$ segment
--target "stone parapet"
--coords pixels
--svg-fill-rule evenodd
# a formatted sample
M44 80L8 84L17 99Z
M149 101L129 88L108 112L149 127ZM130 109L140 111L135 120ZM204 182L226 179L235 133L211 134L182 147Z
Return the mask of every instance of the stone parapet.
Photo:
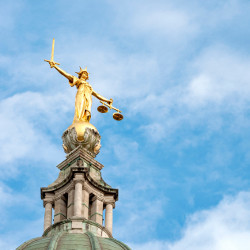
M43 236L51 236L60 232L66 231L70 233L80 233L91 232L96 236L108 238L112 238L112 234L104 227L99 224L89 220L87 220L81 217L69 219L67 219L54 224L48 228L44 231Z

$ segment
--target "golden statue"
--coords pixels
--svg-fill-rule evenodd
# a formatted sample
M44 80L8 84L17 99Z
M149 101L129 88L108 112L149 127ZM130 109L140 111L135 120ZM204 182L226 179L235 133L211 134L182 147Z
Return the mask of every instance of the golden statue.
M55 68L58 72L67 78L71 87L76 86L77 90L77 91L75 99L75 111L73 123L80 122L89 122L91 117L92 95L94 96L100 100L107 103L108 105L112 105L113 100L111 99L109 100L103 97L99 94L94 91L91 86L86 80L88 80L89 76L86 68L83 70L80 66L80 72L75 72L78 74L78 78L74 76L69 74L57 66L56 66L55 62L49 62L51 68Z
M76 132L77 136L77 140L82 141L87 140L85 133L86 127L94 130L98 133L97 129L93 125L89 123L91 117L92 95L98 99L99 99L102 105L98 107L98 111L102 113L108 112L108 108L116 110L117 112L113 114L113 118L119 121L123 119L123 117L120 110L117 109L112 106L113 100L111 99L107 99L102 96L93 90L92 86L87 82L89 75L87 71L87 68L83 69L80 66L80 71L75 73L78 73L78 77L69 74L56 65L61 64L54 62L54 46L55 40L53 39L51 56L51 60L44 60L49 63L51 68L55 68L58 72L68 79L71 87L76 86L77 90L75 101L75 112L73 122L71 126L67 130L74 128ZM64 144L63 146L66 152L71 151L67 148ZM101 145L98 145L98 146L94 146L97 148Z
M87 71L87 67L83 70L80 66L80 72L75 72L78 74L78 78L74 76L69 74L57 66L59 63L54 62L54 46L55 40L53 39L52 47L51 60L44 60L48 62L49 62L51 68L55 68L58 72L67 78L71 87L76 86L77 90L77 93L75 99L75 113L73 123L78 122L84 121L88 121L89 122L91 117L92 95L99 99L102 103L102 104L106 105L102 102L109 104L105 106L108 106L111 110L111 108L117 110L119 114L121 112L120 111L112 106L113 100L111 99L109 100L103 97L99 94L93 90L91 86L87 81L89 79L89 75ZM106 109L104 109L98 108L99 111L104 113ZM117 119L120 120L122 119Z

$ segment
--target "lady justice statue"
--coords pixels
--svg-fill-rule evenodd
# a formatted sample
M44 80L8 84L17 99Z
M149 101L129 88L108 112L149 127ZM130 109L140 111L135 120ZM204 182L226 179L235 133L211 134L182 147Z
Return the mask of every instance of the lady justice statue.
M90 79L89 78L89 75L86 68L83 70L80 66L80 72L75 72L78 74L78 78L74 76L67 73L56 65L55 62L49 62L51 68L55 68L58 72L67 78L71 87L76 86L77 90L76 96L75 99L75 111L73 123L82 122L89 122L91 117L92 95L99 99L100 100L105 102L110 105L111 103L112 105L112 99L109 100L103 97L94 91L91 86L86 80Z
M51 68L55 68L58 72L68 79L71 87L76 86L77 90L75 101L75 112L73 122L71 126L65 131L62 137L63 139L63 148L67 154L80 145L85 147L89 151L95 155L99 152L100 146L100 136L97 130L93 125L89 123L91 117L92 95L98 99L99 99L102 105L98 107L98 111L105 114L108 110L108 108L116 110L117 112L113 114L113 118L118 121L123 119L123 117L120 110L117 109L112 106L113 100L111 99L108 100L93 90L92 86L87 82L89 75L87 71L87 68L83 69L80 66L80 71L75 73L78 73L78 77L69 74L57 66L59 63L54 62L54 46L55 40L53 39L52 47L51 60L44 60L49 63Z

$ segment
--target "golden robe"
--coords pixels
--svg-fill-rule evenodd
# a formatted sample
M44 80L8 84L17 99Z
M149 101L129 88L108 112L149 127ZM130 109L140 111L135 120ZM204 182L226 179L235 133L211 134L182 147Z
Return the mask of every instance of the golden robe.
M82 80L74 76L71 77L73 77L73 81L72 82L70 81L69 83L71 87L75 86L77 87L77 91L75 99L75 111L73 124L74 123L76 122L89 121L91 117L92 95L92 88L87 81Z

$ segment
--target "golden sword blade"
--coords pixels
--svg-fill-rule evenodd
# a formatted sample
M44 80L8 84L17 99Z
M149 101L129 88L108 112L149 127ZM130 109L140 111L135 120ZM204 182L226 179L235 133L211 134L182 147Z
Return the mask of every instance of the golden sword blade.
M53 38L52 46L51 57L51 61L54 61L54 49L55 39Z
M53 62L57 65L61 65L58 63L54 62L54 48L55 40L53 37L52 45L51 58L51 60L45 60L43 61L49 62Z

